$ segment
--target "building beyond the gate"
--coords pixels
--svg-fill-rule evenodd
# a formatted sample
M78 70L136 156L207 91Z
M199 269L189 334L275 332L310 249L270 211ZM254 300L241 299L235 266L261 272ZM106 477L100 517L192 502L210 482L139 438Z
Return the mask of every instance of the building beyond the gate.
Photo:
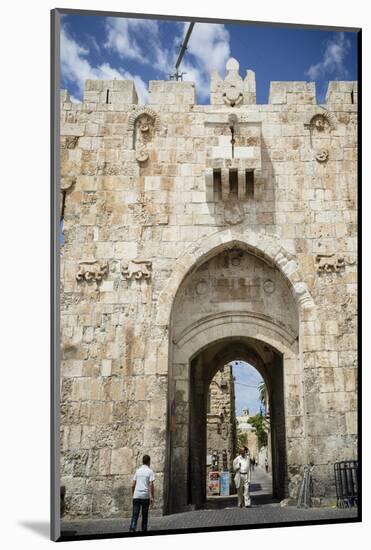
M243 435L244 444L248 447L250 454L251 458L258 458L259 451L258 440L256 430L249 421L250 417L249 413L249 409L242 409L242 416L236 416L237 428L238 433Z
M313 504L332 503L335 499L333 462L357 458L357 338L356 319L357 279L356 199L357 177L357 82L330 81L325 104L317 105L314 82L271 82L268 104L256 104L254 72L241 78L237 61L230 59L225 80L216 73L212 74L210 105L196 105L193 82L150 81L148 105L139 105L133 81L86 81L83 104L72 103L66 90L61 92L61 211L65 239L61 252L61 484L66 487L65 518L117 517L131 514L131 478L144 453L150 454L156 477L155 515L199 507L205 498L207 389L218 368L235 359L246 360L262 373L270 401L273 489L277 498L296 497L306 463L313 463Z
M210 471L213 466L213 454L217 456L218 465L217 470L222 471L233 471L232 466L237 444L236 435L235 396L235 386L232 365L224 365L216 374L209 385L207 408L207 455L209 457L207 471Z

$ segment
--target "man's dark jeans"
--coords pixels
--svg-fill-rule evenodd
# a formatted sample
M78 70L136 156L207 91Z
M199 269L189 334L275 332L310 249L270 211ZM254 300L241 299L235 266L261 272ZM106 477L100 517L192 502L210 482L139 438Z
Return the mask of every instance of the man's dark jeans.
M137 526L137 522L138 520L141 507L142 507L142 531L147 531L148 519L148 515L150 500L148 499L133 499L133 510L131 522L130 527L130 531L135 531Z

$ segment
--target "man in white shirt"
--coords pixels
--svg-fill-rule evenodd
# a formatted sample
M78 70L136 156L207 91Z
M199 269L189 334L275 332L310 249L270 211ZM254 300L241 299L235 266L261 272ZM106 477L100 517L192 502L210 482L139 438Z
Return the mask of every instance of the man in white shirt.
M241 507L251 507L251 501L249 493L249 488L251 476L250 471L250 456L247 452L245 447L241 447L238 456L234 459L233 464L233 468L236 473L234 479L237 490L238 498L238 506Z
M139 516L140 510L142 507L142 531L147 531L148 523L148 516L149 506L153 504L154 500L154 482L155 478L154 473L150 468L150 455L144 455L142 460L143 464L140 468L137 469L133 477L132 485L133 505L133 512L129 532L136 532L137 523Z

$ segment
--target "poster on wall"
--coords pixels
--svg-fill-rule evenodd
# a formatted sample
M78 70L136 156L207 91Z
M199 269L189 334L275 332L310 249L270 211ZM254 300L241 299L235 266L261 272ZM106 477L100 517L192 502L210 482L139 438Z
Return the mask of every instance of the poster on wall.
M52 539L62 541L99 537L135 537L143 532L170 534L223 528L311 524L360 521L357 316L359 141L361 29L308 26L203 18L56 9L52 11L52 244ZM220 459L226 472L208 472L213 449L224 449ZM221 501L212 526L207 511ZM248 491L244 484L247 470L251 476ZM221 493L229 499L208 498ZM230 482L237 472L241 483Z
M221 481L221 476L220 472L216 472L212 471L213 472L209 472L208 477L208 487L207 485L209 495L219 495L220 493Z

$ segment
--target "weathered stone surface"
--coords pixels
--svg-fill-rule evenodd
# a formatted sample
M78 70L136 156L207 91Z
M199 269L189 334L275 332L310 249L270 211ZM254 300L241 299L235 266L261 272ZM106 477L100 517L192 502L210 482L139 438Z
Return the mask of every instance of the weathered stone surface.
M66 489L66 517L108 517L129 514L131 477L145 452L152 454L158 494L155 513L162 513L166 502L174 507L186 506L189 445L189 415L194 395L201 404L209 382L204 378L193 392L193 360L203 354L206 369L229 357L225 349L232 346L263 373L275 399L271 422L280 453L286 457L287 471L281 482L295 498L304 462L313 462L314 496L319 503L334 497L332 462L356 457L357 424L356 231L357 88L355 82L330 82L325 108L316 104L313 82L271 82L269 105L256 105L254 72L240 76L237 61L230 60L225 80L213 73L211 81L211 105L195 105L194 83L154 81L149 84L149 104L139 107L133 81L86 81L84 104L71 104L67 93L61 93L61 172L64 197L64 242L61 251L61 468ZM221 356L207 356L207 350L224 342ZM178 502L168 499L169 481ZM170 479L169 456L176 474Z

